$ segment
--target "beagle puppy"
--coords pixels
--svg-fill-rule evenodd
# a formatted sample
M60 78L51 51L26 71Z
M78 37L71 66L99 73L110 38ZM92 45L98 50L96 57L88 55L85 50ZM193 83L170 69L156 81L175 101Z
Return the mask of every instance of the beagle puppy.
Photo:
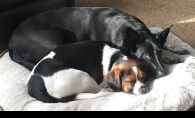
M58 47L54 49L37 64L33 69L29 77L26 82L28 89L28 93L33 97L41 101L48 103L68 102L74 100L79 99L83 99L82 96L79 96L80 93L96 93L101 92L103 88L108 86L100 86L100 84L105 83L114 91L123 91L128 93L132 93L137 95L146 94L148 91L147 87L144 83L147 76L144 69L144 65L141 63L129 58L123 54L117 46L109 42L99 41L86 41L84 42L79 42ZM84 99L90 98L90 96L86 97L85 95Z

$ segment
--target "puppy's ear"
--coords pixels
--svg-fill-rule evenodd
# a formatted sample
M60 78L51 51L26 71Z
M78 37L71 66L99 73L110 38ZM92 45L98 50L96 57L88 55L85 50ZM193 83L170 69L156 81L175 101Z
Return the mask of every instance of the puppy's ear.
M158 33L156 36L156 38L160 40L160 43L163 48L163 44L164 45L166 41L171 28L173 25L167 28L163 31Z
M122 73L121 72L121 71L117 69L115 70L116 69L112 70L109 72L108 73L106 76L106 79L108 84L110 88L117 91L121 91L122 89L122 83L121 85L122 82L121 77L120 77Z
M137 45L141 42L141 37L136 31L131 28L127 28L127 33L126 31L127 36L127 40L125 42L128 46L125 47L130 47L130 50L133 52L137 51L136 50Z

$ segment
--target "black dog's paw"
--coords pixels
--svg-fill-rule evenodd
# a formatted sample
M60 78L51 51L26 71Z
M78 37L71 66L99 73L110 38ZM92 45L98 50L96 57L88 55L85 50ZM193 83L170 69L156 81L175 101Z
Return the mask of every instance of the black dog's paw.
M179 48L175 46L169 45L171 44L166 44L165 46L164 44L164 49L172 52L176 54L183 55L185 55L190 54L190 50L189 52L188 50L183 48Z
M172 52L176 54L183 55L191 54L190 53L190 51L186 50L188 49L174 47L173 50L169 50Z
M174 64L182 63L185 62L181 59L176 57L164 57L163 55L162 60L162 62L165 64L171 65Z

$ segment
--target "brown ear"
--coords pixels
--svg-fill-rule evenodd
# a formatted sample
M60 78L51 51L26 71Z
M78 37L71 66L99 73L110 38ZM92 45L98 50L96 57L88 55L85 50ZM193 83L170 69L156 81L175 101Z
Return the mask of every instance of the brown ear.
M121 85L122 81L120 77L121 75L121 71L117 69L115 70L116 69L112 70L109 72L108 73L106 76L106 79L108 84L110 88L117 91L121 91L122 90L122 86Z

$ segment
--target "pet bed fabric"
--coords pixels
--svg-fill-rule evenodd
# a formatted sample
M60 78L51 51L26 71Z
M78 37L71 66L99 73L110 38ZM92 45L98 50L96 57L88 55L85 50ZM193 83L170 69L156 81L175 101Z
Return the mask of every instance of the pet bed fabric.
M4 111L3 110L0 106L0 111Z
M184 60L185 62L180 64L170 65L165 65L166 70L170 73L167 76L154 80L147 82L150 92L144 95L138 96L121 92L117 93L113 93L110 95L93 99L82 100L74 101L66 103L57 103L53 104L49 103L44 103L33 98L29 96L27 92L27 88L25 85L25 81L28 77L31 72L20 65L12 61L9 56L9 54L7 51L0 59L0 110L11 111L184 111L188 109L193 103L195 98L195 50L187 44L181 40L181 38L172 33L170 33L167 40L167 43L180 47L182 47L192 52L188 55L177 55L167 51L162 52L165 56L178 57ZM152 32L158 32L163 30L157 27L151 28Z

